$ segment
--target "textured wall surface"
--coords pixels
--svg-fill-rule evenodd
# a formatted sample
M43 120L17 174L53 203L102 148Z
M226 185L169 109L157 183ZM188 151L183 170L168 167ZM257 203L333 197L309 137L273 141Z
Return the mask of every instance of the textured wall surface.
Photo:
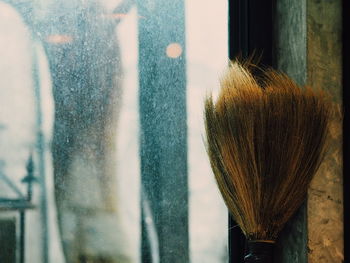
M306 56L307 51L306 46L306 1L283 0L279 0L276 5L275 48L276 52L275 56L276 68L287 74L300 85L304 85L306 82L307 65ZM281 233L275 251L275 262L302 263L307 263L307 213L306 204L304 204L295 215L287 224Z
M324 161L310 188L307 202L303 205L292 219L288 223L280 235L275 254L275 262L296 262L323 263L343 262L343 222L342 165L342 129L339 111L342 98L341 71L342 71L341 58L341 0L303 0L299 1L287 0L278 0L276 8L276 39L275 44L276 52L275 56L277 68L286 73L300 84L306 84L316 88L327 89L331 94L335 103L334 107L336 114L331 126L330 148Z
M342 170L342 129L341 122L339 118L339 110L333 121L331 127L331 132L330 149L323 163L319 172L313 181L309 191L308 206L308 262L313 263L324 263L343 262L343 215ZM342 100L341 96L342 92L341 35L341 0L307 0L307 82L314 87L320 87L329 90L335 101L335 109L339 108Z

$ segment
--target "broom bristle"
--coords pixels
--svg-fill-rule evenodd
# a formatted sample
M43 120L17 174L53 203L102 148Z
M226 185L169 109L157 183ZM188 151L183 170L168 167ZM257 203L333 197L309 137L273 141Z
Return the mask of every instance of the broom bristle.
M326 149L325 144L328 133L331 105L327 95L321 91L314 91L309 88L302 89L284 74L271 70L264 71L259 83L249 71L249 65L244 65L233 62L221 82L221 90L218 98L215 104L212 97L207 98L205 104L205 119L207 139L207 149L213 171L219 188L229 210L244 233L249 240L267 240L274 241L287 221L300 206L306 197L308 187L321 162Z

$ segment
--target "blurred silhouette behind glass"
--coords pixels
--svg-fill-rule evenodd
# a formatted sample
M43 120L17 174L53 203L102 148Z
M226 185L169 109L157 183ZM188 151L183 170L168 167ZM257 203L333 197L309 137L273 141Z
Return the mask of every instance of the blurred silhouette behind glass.
M57 1L50 9L52 16L48 16L47 22L46 43L53 83L53 91L55 103L55 118L53 142L52 146L54 167L55 191L59 223L64 252L67 262L131 262L125 250L126 244L118 218L116 194L116 151L115 144L121 92L120 83L122 75L118 42L115 33L115 27L120 18L106 13L96 1Z
M139 262L142 251L141 237L149 243L146 251L152 257L144 262L157 263L177 251L197 263L225 262L227 254L226 243L226 210L213 181L202 140L202 99L207 91L216 86L218 72L227 63L225 1L200 1L140 0L129 16L125 14L136 4L130 0L1 0L8 2L23 16L15 19L26 29L26 38L4 41L4 35L23 32L13 23L2 24L9 13L0 15L0 25L7 34L0 34L1 58L0 130L1 150L2 156L22 162L11 166L7 161L4 172L15 179L18 186L25 173L25 166L31 147L37 149L35 135L35 109L33 76L29 66L37 55L40 62L45 55L38 40L43 44L50 63L51 80L48 67L45 59L45 74L39 69L39 78L45 78L47 83L40 89L48 94L42 95L43 115L52 115L48 111L55 103L55 116L43 122L43 126L54 124L54 132L45 129L45 140L47 191L39 201L39 183L33 186L36 209L28 213L26 227L26 263L64 263L60 243L64 248L65 262ZM154 143L149 144L149 154L141 156L142 139L145 135L139 114L144 106L154 108L160 113L144 119L152 122L156 128L152 132L158 140L163 140L166 152L157 150ZM152 170L150 178L141 185L141 158L145 161L162 157L164 165L162 184L147 192L159 178ZM167 136L177 130L188 142L188 147L181 147L181 153L188 153L188 174L189 184L178 184L175 179L184 174L173 169L180 165L177 152L172 151L180 146L178 136ZM183 216L183 221L178 220L180 214L185 215L185 199L178 195L179 191L190 194L188 202L190 217ZM11 131L8 124L3 122L2 112L7 119L19 126L16 134ZM21 143L25 140L23 152L13 147L3 147L13 142ZM12 64L5 61L11 50L18 55ZM180 94L171 83L171 79L182 85ZM53 198L54 188L57 202L57 222ZM142 106L140 98L141 91L148 99ZM42 201L47 199L47 219ZM53 152L54 173L52 169L50 148ZM144 14L139 6L143 6L151 12ZM186 67L171 67L186 61ZM28 46L36 42L35 52ZM141 75L141 67L146 70L149 74ZM16 85L6 85L7 80L13 81ZM145 80L149 80L148 84L138 88ZM186 8L186 21L181 17ZM60 229L60 238L56 232L57 224ZM163 128L171 124L177 129ZM154 208L162 205L162 213ZM188 233L179 229L185 229L188 220ZM186 27L186 41L182 30ZM3 105L11 105L4 112ZM186 253L181 252L181 247L186 247ZM183 112L186 100L187 113ZM127 88L121 92L121 84ZM10 134L11 140L7 140L6 134ZM184 136L186 125L189 132ZM141 45L146 52L140 52ZM187 247L187 233L190 238ZM55 185L51 182L54 174ZM13 69L14 74L6 74ZM141 227L141 217L145 224ZM54 99L51 93L51 81ZM52 134L53 142L49 145ZM175 74L181 72L181 77ZM0 217L6 216L1 212Z

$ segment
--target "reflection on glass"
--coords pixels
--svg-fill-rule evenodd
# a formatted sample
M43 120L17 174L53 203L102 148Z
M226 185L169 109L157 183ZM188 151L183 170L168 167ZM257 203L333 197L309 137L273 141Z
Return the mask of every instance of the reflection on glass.
M20 1L0 1L0 226L11 226L6 231L0 228L0 245L12 235L16 237L14 251L0 256L0 262L56 263L83 262L167 262L177 255L187 255L182 262L227 262L227 213L218 194L209 166L202 138L203 130L202 106L206 92L216 87L218 77L225 65L227 56L226 17L226 1L191 1L170 3L166 0L133 1L129 0L64 0L48 1L32 0ZM33 171L28 199L28 181L22 182L29 172L28 163L33 158Z

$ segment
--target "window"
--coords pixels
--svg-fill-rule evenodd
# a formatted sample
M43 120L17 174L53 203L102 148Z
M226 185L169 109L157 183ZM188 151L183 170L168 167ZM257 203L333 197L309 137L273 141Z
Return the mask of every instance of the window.
M0 137L1 149L0 218L16 238L16 252L6 256L15 262L98 262L202 262L227 262L227 212L215 185L203 143L203 102L206 94L218 87L218 79L227 63L227 1L109 0L67 0L51 1L0 1L0 102Z

